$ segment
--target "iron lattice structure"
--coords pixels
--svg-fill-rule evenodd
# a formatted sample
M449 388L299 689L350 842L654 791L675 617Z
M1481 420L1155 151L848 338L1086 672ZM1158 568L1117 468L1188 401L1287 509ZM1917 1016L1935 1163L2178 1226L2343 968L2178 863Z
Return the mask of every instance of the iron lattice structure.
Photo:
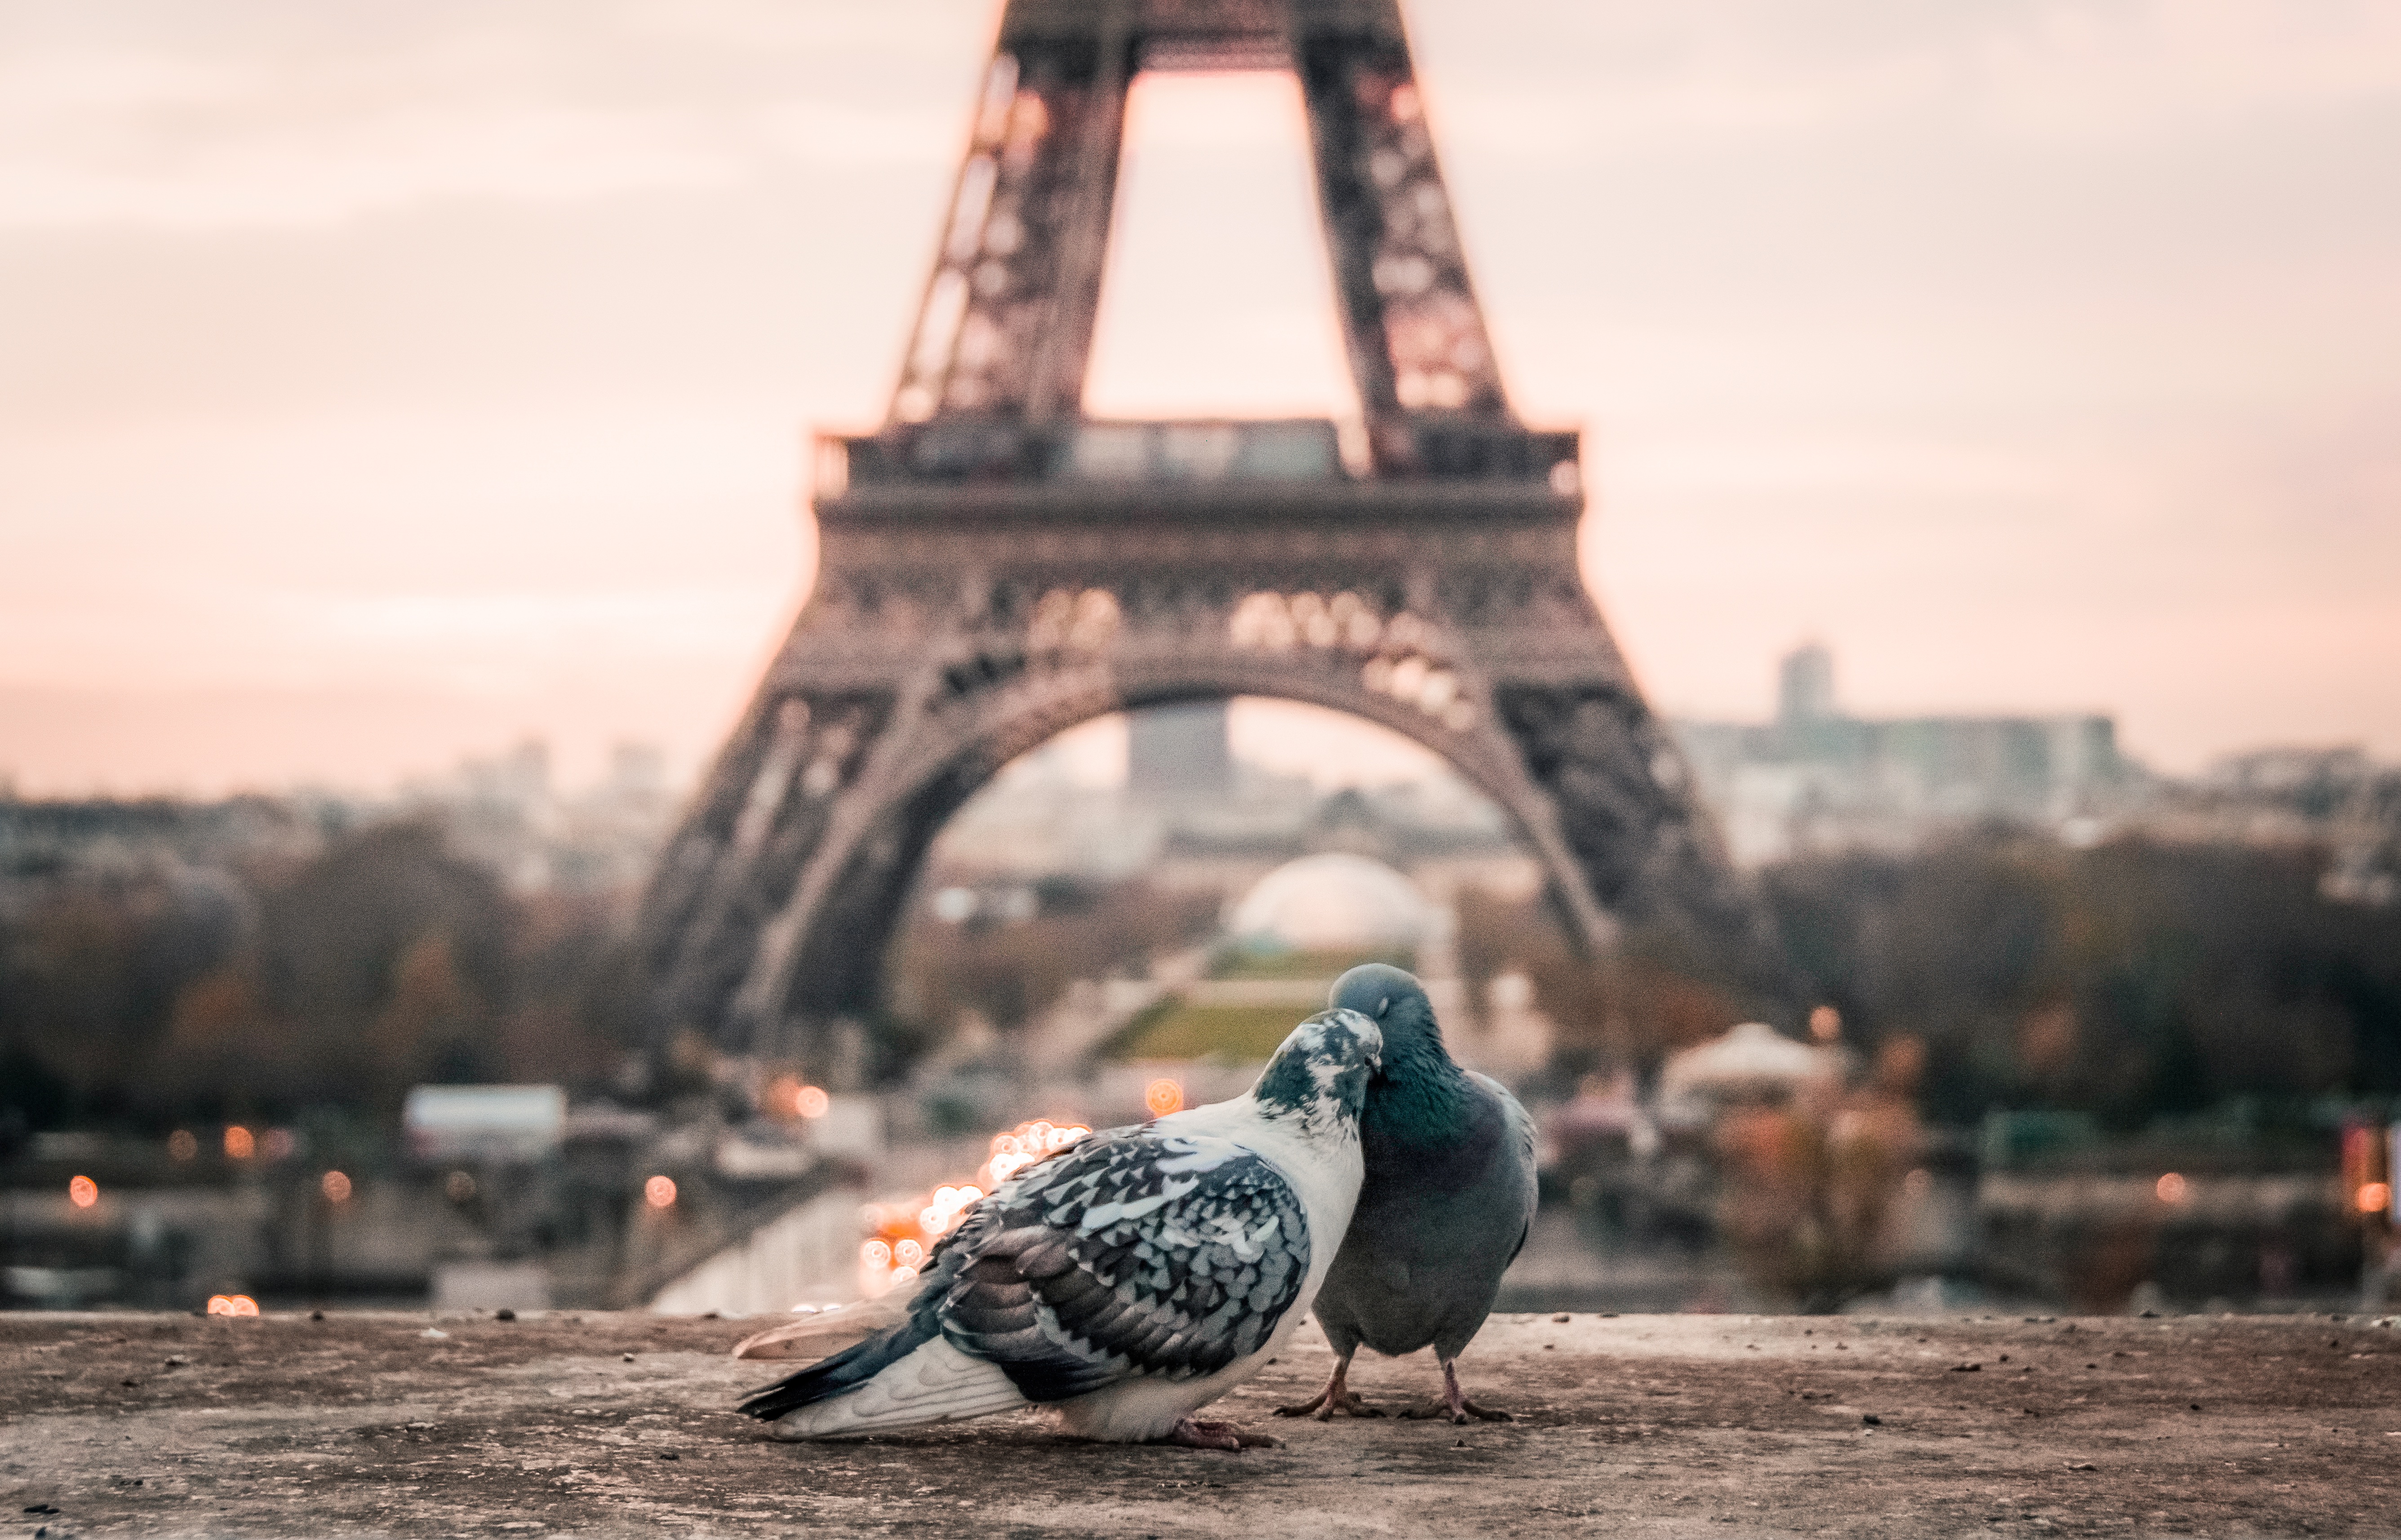
M1584 505L1575 433L1529 430L1509 409L1421 107L1396 0L1010 0L975 110L972 138L886 422L876 433L818 440L819 578L792 632L664 857L638 922L659 1033L698 1029L726 1052L819 1059L836 1025L872 1015L883 957L925 852L945 820L1008 760L1093 715L1152 704L1247 694L1305 701L1363 716L1426 744L1501 804L1541 861L1571 934L1597 948L1626 917L1668 922L1754 990L1780 994L1782 965L1757 907L1726 865L1671 739L1648 708L1579 577L1574 538ZM1303 87L1326 244L1366 433L1349 466L1330 421L1095 421L1079 413L1118 173L1127 86L1139 70L1289 68Z

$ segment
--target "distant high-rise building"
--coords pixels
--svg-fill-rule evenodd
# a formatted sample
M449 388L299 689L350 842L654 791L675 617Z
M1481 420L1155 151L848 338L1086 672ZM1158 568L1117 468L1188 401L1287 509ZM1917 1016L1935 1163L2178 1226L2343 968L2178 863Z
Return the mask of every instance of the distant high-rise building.
M1230 797L1236 782L1229 740L1228 702L1214 701L1156 707L1132 713L1129 718L1128 790L1137 801L1173 804Z
M1719 811L1736 861L1751 865L1807 851L1859 847L1904 849L1942 831L1995 818L2053 829L2068 839L2092 837L2103 818L2125 808L2133 782L2117 748L2114 719L2103 715L1860 718L1843 712L1834 700L1832 654L1812 642L1780 660L1777 721L1765 725L1683 721L1675 725L1703 794Z
M1830 648L1812 641L1785 655L1780 663L1778 721L1787 725L1820 721L1837 716L1834 696L1833 661Z

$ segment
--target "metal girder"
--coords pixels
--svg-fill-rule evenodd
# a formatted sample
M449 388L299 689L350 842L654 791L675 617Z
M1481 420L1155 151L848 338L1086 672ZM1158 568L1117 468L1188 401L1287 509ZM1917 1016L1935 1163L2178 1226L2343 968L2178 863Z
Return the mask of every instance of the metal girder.
M638 921L656 1033L700 1029L732 1051L789 1055L821 1051L833 1024L871 1015L884 953L924 852L945 819L1008 759L1077 723L1116 709L1241 694L1284 697L1347 711L1406 734L1446 758L1504 810L1540 861L1575 937L1597 948L1628 918L1666 922L1767 999L1787 993L1790 976L1760 908L1730 870L1676 748L1643 700L1579 578L1574 536L1584 501L1575 434L1528 430L1511 413L1463 260L1393 0L1010 0L980 97L970 143L888 422L876 434L820 441L816 508L822 535L817 586L661 864ZM1228 60L1291 67L1302 84L1335 287L1369 436L1366 468L1344 463L1335 425L1320 421L1097 423L1079 415L1130 78L1144 67L1221 67Z
M1013 0L980 92L969 143L889 416L897 426L959 413L1042 425L1077 415L1090 350L1118 175L1127 85L1142 68L1289 67L1303 86L1321 211L1349 357L1379 471L1406 475L1421 468L1423 430L1450 419L1512 423L1491 344L1471 284L1396 7L1386 0Z

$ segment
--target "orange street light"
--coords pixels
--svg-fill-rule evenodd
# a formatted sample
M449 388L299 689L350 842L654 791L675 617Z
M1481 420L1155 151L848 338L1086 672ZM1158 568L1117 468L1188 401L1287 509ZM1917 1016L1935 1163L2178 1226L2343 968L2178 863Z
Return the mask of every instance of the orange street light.
M88 1209L95 1206L99 1198L99 1189L97 1183L88 1176L78 1175L71 1179L68 1188L69 1200L77 1209Z

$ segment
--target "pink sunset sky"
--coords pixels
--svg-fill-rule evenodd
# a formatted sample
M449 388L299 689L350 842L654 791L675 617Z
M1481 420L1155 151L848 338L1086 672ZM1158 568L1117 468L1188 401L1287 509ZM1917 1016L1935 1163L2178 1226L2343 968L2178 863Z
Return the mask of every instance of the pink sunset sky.
M998 9L990 0L432 0L399 7L286 0L11 0L0 31L0 770L37 794L389 784L535 733L580 777L620 738L660 743L687 771L711 752L809 586L805 428L873 424L889 391ZM1658 706L1678 714L1763 717L1775 656L1805 636L1832 644L1857 712L2111 710L2132 752L2172 771L2262 742L2353 743L2401 753L2401 8L2385 0L1414 0L1417 58L1489 318L1522 414L1587 429L1586 576ZM1088 406L1096 413L1341 412L1347 405L1292 86L1271 75L1153 80L1141 87ZM1368 754L1250 712L1237 727L1260 754Z

